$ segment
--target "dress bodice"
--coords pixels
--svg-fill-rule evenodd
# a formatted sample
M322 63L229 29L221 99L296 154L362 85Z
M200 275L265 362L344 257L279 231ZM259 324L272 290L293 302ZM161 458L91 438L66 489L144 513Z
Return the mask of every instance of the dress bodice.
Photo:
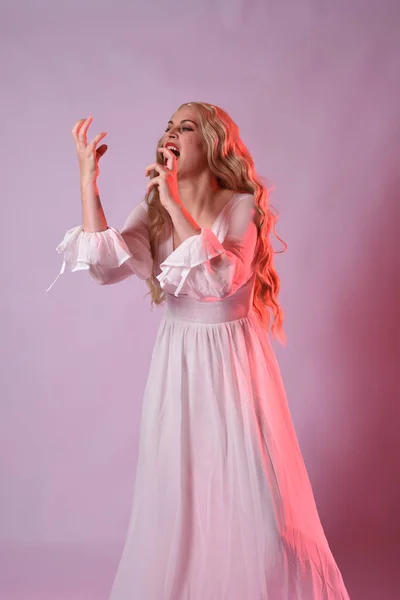
M254 282L255 278L254 273L249 280L231 296L215 301L198 300L187 296L176 296L170 293L166 293L166 314L178 319L192 322L203 323L219 323L236 320L246 317L252 309L253 305Z

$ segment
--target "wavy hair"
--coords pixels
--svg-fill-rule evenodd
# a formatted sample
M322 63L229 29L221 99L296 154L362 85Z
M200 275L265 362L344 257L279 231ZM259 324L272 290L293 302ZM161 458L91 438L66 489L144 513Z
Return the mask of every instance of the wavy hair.
M258 221L258 238L255 257L255 283L253 301L254 310L268 331L271 325L272 336L278 339L283 345L286 341L286 336L283 330L283 311L277 299L280 287L280 279L273 265L274 253L270 239L271 231L284 247L280 252L287 250L287 245L276 233L275 228L279 213L269 202L269 192L256 172L252 157L240 137L239 128L224 110L211 104L198 102L183 103L178 109L190 106L196 111L200 129L206 143L209 169L216 177L219 187L242 193L251 193L255 198L255 205L260 217ZM164 229L166 219L170 219L169 214L160 202L158 188L154 187L145 197L148 208L150 248L154 261L156 257L157 239ZM151 304L162 305L166 296L153 272L152 277L146 281L152 298ZM157 149L156 161L163 165L163 158Z

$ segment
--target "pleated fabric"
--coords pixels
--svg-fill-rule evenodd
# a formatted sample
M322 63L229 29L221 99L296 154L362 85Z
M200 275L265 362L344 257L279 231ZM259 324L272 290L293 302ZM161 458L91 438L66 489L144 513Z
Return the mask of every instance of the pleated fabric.
M253 312L242 318L222 323L198 323L179 319L175 314L167 313L159 328L144 398L138 462L132 513L125 545L110 600L132 600L139 597L154 600L347 600L348 595L323 531L289 411L280 372L270 343ZM187 311L189 301L180 299ZM195 315L193 306L189 309L193 319ZM204 318L203 306L199 315Z

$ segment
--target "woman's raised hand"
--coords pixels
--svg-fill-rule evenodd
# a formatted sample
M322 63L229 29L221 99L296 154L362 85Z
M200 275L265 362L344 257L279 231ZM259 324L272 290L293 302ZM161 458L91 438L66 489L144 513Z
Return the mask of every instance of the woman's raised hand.
M76 148L79 164L81 179L86 180L90 180L96 178L99 174L99 169L98 164L99 160L107 150L108 146L104 144L97 148L96 147L99 143L107 134L107 132L102 132L98 134L89 142L87 140L87 134L89 126L93 120L91 116L86 119L81 119L76 122L72 130L72 134L76 145Z

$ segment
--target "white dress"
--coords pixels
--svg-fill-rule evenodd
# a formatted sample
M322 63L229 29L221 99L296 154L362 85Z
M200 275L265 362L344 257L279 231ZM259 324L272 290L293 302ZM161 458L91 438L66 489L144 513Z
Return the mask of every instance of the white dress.
M346 600L350 599L321 525L313 494L291 418L279 368L268 336L252 307L254 275L253 262L257 233L253 195L237 193L222 210L212 227L186 240L174 252L171 224L166 227L164 237L159 240L155 270L161 285L167 293L165 310L156 339L143 402L137 470L131 516L125 544L109 600ZM120 233L112 228L100 233L85 233L80 226L68 232L57 250L65 254L62 271L86 269L99 284L113 284L135 273L140 279L149 279L153 264L148 241L147 206L144 200L132 211Z

